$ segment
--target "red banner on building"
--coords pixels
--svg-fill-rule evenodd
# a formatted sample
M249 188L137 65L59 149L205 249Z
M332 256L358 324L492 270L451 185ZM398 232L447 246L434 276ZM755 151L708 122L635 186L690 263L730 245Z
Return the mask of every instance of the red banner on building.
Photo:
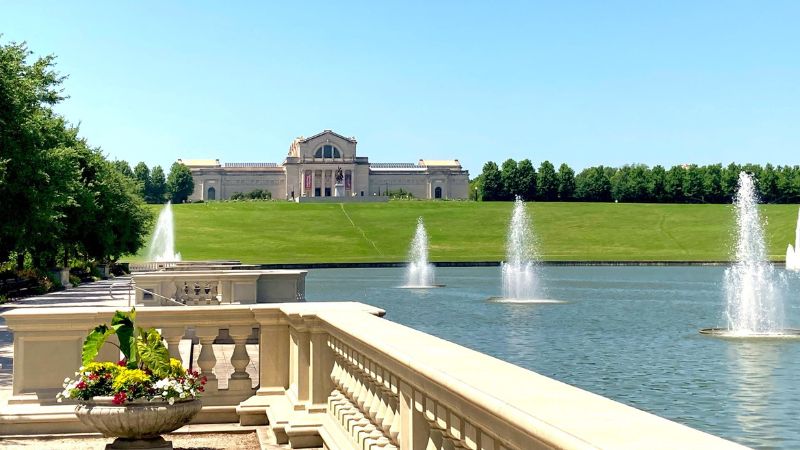
M348 172L346 173L345 174L345 189L350 190L351 188L351 174L352 173Z
M314 172L309 171L305 171L304 178L304 188L306 191L310 191L312 187L312 173Z

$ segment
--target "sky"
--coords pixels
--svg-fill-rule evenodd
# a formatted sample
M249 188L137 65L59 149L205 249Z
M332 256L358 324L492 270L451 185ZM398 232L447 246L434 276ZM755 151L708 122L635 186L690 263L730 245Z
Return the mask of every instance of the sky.
M0 43L26 41L35 55L56 54L58 71L69 76L63 87L70 97L56 108L71 122L80 124L81 135L111 158L168 167L177 159L219 158L222 162L282 162L293 139L329 129L358 140L358 154L376 162L415 162L420 159L458 159L474 178L488 161L531 159L536 166L546 159L557 165L565 162L578 171L592 165L715 163L800 164L800 1L616 1L508 2L504 1L258 2L81 2L0 0Z

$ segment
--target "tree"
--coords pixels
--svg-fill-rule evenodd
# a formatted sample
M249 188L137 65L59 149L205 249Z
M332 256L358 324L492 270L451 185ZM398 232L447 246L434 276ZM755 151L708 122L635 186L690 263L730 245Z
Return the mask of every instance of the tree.
M529 159L525 159L520 161L517 168L520 193L524 200L529 201L533 201L536 196L536 181L537 175L532 163Z
M559 168L558 173L558 196L560 201L569 201L573 200L575 192L575 173L566 163L562 163Z
M600 202L610 201L611 197L611 184L608 175L603 166L598 166L585 169L576 176L576 198L583 201Z
M60 229L58 205L67 200L61 192L64 183L70 182L71 178L63 178L61 170L70 170L53 156L53 149L71 145L78 131L67 125L63 118L53 112L52 107L63 100L61 85L65 78L53 70L55 56L47 56L28 62L31 53L25 44L11 43L0 47L0 195L5 213L0 225L0 261L7 261L12 254L16 255L18 268L22 268L25 254L35 248L50 244Z
M702 170L703 178L703 198L706 203L721 203L724 198L724 192L722 182L723 169L721 164L705 166Z
M481 196L483 200L490 201L502 200L502 183L501 174L495 162L490 161L485 163L481 176L484 179L481 187Z
M650 197L648 173L647 166L641 165L625 165L614 173L610 180L611 182L612 198L618 201L625 202L641 202L648 201Z
M121 160L116 160L112 162L113 167L129 179L134 180L136 179L134 173L131 168L127 161Z
M761 200L766 203L773 203L778 200L779 196L777 185L777 174L774 167L768 163L764 167L758 180L758 188Z
M167 178L167 190L171 198L173 203L184 203L190 194L191 195L194 189L194 182L189 168L181 163L175 162L171 167L170 172Z
M138 184L138 191L141 197L147 201L149 190L150 192L150 171L147 165L143 162L139 162L133 169L135 179Z
M151 203L156 203L160 204L164 202L167 191L166 181L164 172L160 165L153 166L150 176L150 189L146 200Z
M502 200L513 200L517 195L521 195L521 191L518 173L518 166L516 161L512 159L508 159L501 165Z
M684 179L686 170L681 166L673 166L666 172L665 188L668 201L675 203L683 203L685 199L683 191Z
M537 196L540 200L547 201L553 201L558 199L558 178L553 164L546 160L542 162L538 171L537 180Z
M0 222L0 262L8 261L12 254L16 256L18 268L22 268L26 254L30 254L33 267L39 269L55 266L60 255L66 267L72 255L95 260L115 259L124 253L135 253L142 245L151 216L133 191L133 183L123 173L127 164L109 163L99 150L89 148L84 139L78 137L78 129L54 112L52 107L63 99L60 86L64 78L53 71L53 56L36 59L31 65L27 61L30 54L24 44L0 45L0 195L9 213Z
M722 189L723 197L722 201L725 203L731 203L737 191L739 174L742 170L740 166L734 163L730 163L723 171L722 176Z
M666 171L662 165L656 165L651 169L650 174L649 190L652 201L660 203L667 201L668 196L666 190Z

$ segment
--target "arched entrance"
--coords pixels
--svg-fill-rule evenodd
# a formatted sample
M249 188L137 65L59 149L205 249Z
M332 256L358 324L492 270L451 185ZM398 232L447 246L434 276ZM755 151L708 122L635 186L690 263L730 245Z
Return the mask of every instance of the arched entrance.
M209 187L208 190L207 196L207 200L215 200L215 196L216 196L214 187Z
M436 187L434 190L434 198L437 199L441 199L442 197L442 188L440 187Z

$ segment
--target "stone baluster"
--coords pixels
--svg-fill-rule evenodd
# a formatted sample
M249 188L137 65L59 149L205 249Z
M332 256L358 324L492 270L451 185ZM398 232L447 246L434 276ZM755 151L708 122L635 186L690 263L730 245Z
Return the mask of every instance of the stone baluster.
M179 344L185 333L185 327L165 327L161 329L161 336L165 339L170 356L171 357L181 361L181 356L179 350ZM184 365L188 368L188 363Z
M252 381L250 375L246 372L246 368L250 361L250 358L247 352L246 346L246 342L252 331L252 327L248 326L233 326L229 328L229 333L235 344L233 353L230 360L233 367L234 371L229 380L228 387L229 391L246 392L252 390Z
M201 370L201 374L207 378L207 383L205 387L206 394L210 396L216 393L218 389L218 382L217 378L213 372L213 369L217 361L213 348L213 342L217 336L219 331L218 327L201 326L196 328L196 333L202 346L197 363Z

